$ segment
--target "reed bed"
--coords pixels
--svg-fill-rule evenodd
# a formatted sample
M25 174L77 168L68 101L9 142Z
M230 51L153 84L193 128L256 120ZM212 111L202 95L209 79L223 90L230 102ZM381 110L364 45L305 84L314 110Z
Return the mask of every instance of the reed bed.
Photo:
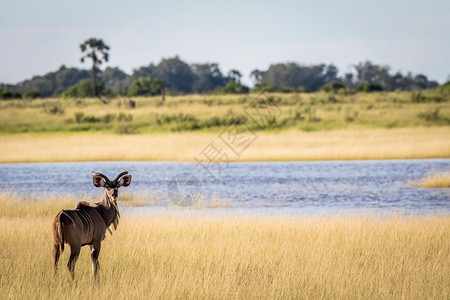
M441 173L437 174L433 174L429 175L425 178L415 183L415 186L419 187L430 188L450 188L450 173Z
M301 216L197 215L179 215L123 216L117 230L103 241L100 257L100 280L96 283L92 279L88 249L84 247L76 266L76 280L72 281L65 267L70 250L66 249L61 258L59 274L53 278L51 252L51 225L53 214L66 205L68 200L43 202L40 211L37 200L27 212L21 208L14 213L16 200L3 195L1 205L9 212L0 214L0 293L3 299L43 298L48 299L74 298L117 299L131 298L136 299L163 298L173 299L190 298L244 299L253 298L298 298L352 299L359 298L392 299L448 299L450 295L450 215L402 216Z

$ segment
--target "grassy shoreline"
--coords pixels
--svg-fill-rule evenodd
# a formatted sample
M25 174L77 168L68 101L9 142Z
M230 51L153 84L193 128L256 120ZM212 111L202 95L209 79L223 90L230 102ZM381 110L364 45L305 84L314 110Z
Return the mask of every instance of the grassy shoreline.
M306 132L293 130L274 133L256 132L257 138L238 156L222 141L218 133L191 132L175 133L163 133L132 135L119 135L103 133L63 134L0 134L1 145L0 150L0 163L91 161L162 161L195 162L195 157L201 158L200 152L212 142L217 147L227 153L229 161L304 161L327 160L365 160L450 158L450 140L444 137L450 136L450 127L420 127L416 128L348 130L339 130Z
M0 101L0 163L36 162L95 161L168 161L191 162L212 142L227 155L229 161L278 161L403 159L450 158L450 152L450 109L450 96L436 91L418 92L389 92L346 94L318 93L269 94L259 95L189 95L168 97L164 103L157 97L134 98L135 106L129 106L130 99L115 98L108 104L101 103L98 99L44 99ZM235 131L245 132L247 137L256 139L243 151L233 152L219 137L232 137Z
M94 298L99 299L124 298L215 298L219 299L240 298L322 298L345 299L353 298L414 299L447 299L450 295L450 279L447 275L450 264L450 215L405 216L393 215L381 217L363 215L353 216L306 216L302 217L228 216L205 215L187 216L154 215L150 216L123 216L117 230L102 242L100 280L98 284L93 284L88 249L83 248L76 267L76 281L72 282L65 267L69 253L68 249L62 254L60 273L53 279L51 256L51 222L58 209L66 208L70 201L64 199L33 203L30 209L5 196L0 198L3 206L9 209L0 211L0 294L6 298Z

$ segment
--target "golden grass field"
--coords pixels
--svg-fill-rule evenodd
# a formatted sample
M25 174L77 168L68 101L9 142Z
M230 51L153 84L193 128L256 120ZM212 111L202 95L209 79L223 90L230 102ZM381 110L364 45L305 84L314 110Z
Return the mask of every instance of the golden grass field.
M131 135L118 135L103 133L64 134L27 134L1 135L0 163L23 162L72 161L192 161L211 142L228 153L230 161L278 161L301 160L336 160L446 158L450 157L450 139L445 137L450 136L450 127L432 127L430 128L370 129L362 130L342 130L305 132L294 130L284 131L277 133L256 133L258 137L240 156L234 155L221 140L218 133L210 133L202 132L162 133Z
M51 224L53 217L60 208L74 207L69 199L24 202L5 195L0 195L0 294L2 299L95 299L146 299L155 298L176 299L193 298L240 299L257 298L394 299L450 299L450 217L446 215L413 216L407 217L397 215L385 216L275 216L269 217L240 215L236 216L204 215L177 216L163 215L139 216L123 216L117 230L103 241L100 257L100 281L94 284L91 272L89 251L84 247L76 266L76 278L73 283L65 266L69 255L68 246L61 257L59 274L53 278L51 251Z

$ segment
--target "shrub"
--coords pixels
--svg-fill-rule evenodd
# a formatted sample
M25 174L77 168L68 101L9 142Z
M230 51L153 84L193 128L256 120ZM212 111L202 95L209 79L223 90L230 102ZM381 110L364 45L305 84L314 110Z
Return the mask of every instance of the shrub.
M310 107L306 107L304 110L304 112L306 115L306 116L305 120L310 123L319 122L320 122L320 117L319 119L316 115L316 111Z
M160 95L162 90L163 88L164 90L164 82L157 78L153 79L150 77L141 77L132 83L132 85L127 91L127 95L130 96L151 96Z
M434 92L436 92L442 95L450 96L450 81L447 82L439 86L434 89Z
M0 99L6 100L11 99L16 99L21 98L21 94L17 92L11 91L1 88L0 89Z
M109 123L114 121L116 117L116 115L115 114L111 114L109 113L107 114L101 118L102 122L105 123Z
M411 102L413 103L417 103L436 102L445 102L445 95L443 94L435 93L427 93L425 94L421 92L414 92L412 93L411 94Z
M45 113L53 115L60 115L64 114L65 111L64 110L60 105L56 104L49 107L45 107L44 110Z
M119 123L115 126L114 131L115 133L120 134L133 134L136 132L135 128L131 125L129 124Z
M271 95L269 96L261 96L254 99L251 99L251 101L248 105L248 107L255 108L260 107L264 107L269 106L276 107L281 103L282 99L283 98L277 97L275 97Z
M359 112L358 111L354 111L350 108L349 107L346 111L345 121L347 122L351 122L355 121L358 116Z
M355 90L361 92L368 92L366 93L372 92L383 91L383 89L381 85L377 83L371 82L360 82L362 83L358 83L355 87Z
M133 116L130 114L126 114L121 112L117 117L117 121L120 122L131 122L133 120Z
M338 81L332 81L324 85L319 89L322 91L328 92L332 92L336 93L342 91L340 90L344 90L344 91L348 89L348 87L345 83Z
M198 120L195 116L188 114L178 113L180 114L165 114L161 115L157 114L156 117L156 121L158 125L169 124L174 123L189 122L193 123L198 122Z
M414 103L419 103L426 102L426 97L421 94L423 93L419 92L416 92L418 93L413 92L412 94L411 92L411 102Z
M439 114L440 110L441 109L437 108L436 109L423 112L422 112L418 114L418 118L423 119L428 122L434 121L438 121L440 118Z
M82 120L84 116L84 113L82 112L76 112L75 111L74 116L76 123L82 123Z
M339 99L335 97L336 96L332 94L326 95L324 96L319 94L319 96L320 97L312 96L309 98L310 102L311 105L315 105L320 103L323 104L334 104L339 103Z
M28 99L35 99L41 97L41 95L38 91L30 90L31 91L27 91L23 96L23 98Z
M252 91L257 93L262 92L271 92L276 93L274 92L283 93L304 92L306 90L302 87L294 88L283 86L275 86L269 83L263 82L263 83L255 85Z
M82 118L82 122L85 123L98 123L102 120L101 119L96 117L92 115L87 115Z
M92 88L91 85L91 81L89 80L84 80L70 87L64 92L60 95L64 98L84 98L91 97ZM96 94L99 95L104 94L108 94L108 90L107 89L103 83L96 83Z
M219 117L215 116L212 117L204 121L202 125L203 125L202 127L210 128L213 127L218 127L222 125L222 121Z
M354 117L352 116L346 116L345 119L346 122L353 122L354 121Z
M223 87L219 87L214 90L214 93L221 94L246 94L250 92L250 88L244 85L239 82L234 81L230 81Z
M109 113L101 117L97 117L92 115L86 115L82 112L75 112L74 116L75 122L79 124L84 123L110 123L116 120L119 122L131 122L133 118L132 114L127 114L121 113L117 116L114 114Z

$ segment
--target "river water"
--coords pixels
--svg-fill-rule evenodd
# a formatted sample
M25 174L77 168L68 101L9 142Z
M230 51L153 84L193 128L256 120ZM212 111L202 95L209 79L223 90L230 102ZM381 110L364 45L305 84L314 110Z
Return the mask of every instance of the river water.
M139 207L130 207L131 202L121 207L125 213L140 213L192 211L212 211L222 213L304 214L367 213L450 213L450 191L446 189L427 189L415 187L410 183L431 174L450 171L450 160L446 160L402 160L366 161L287 162L234 163L208 166L194 163L152 162L100 162L0 164L0 192L16 194L21 197L41 198L45 196L58 196L73 197L75 203L79 197L100 198L103 193L92 185L91 171L99 171L112 178L126 167L133 179L131 186L121 188L119 195L125 199L135 198L140 200Z

